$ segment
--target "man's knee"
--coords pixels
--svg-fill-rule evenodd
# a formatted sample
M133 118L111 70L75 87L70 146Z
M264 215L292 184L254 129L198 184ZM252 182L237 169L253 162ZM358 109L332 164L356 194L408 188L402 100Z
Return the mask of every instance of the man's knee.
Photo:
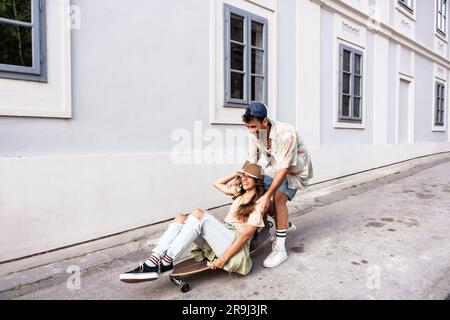
M273 198L275 206L283 205L287 205L286 204L289 199L287 195L279 191L277 191L274 196Z
M203 210L199 209L196 209L192 211L192 215L198 219L200 220L203 219L203 218L205 214Z
M274 201L272 201L271 200L270 205L267 211L266 212L267 215L273 217L275 217L276 213L276 211Z
M173 223L184 223L186 220L188 216L187 214L181 214L177 215L173 221Z

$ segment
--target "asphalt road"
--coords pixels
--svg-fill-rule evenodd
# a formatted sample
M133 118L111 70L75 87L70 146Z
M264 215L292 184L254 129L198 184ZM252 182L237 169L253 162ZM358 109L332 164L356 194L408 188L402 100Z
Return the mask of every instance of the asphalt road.
M183 293L165 277L152 282L136 284L127 284L119 281L119 274L136 266L139 261L146 258L148 251L143 249L131 252L108 263L82 271L79 277L65 273L36 283L0 293L0 299L207 299L412 299L449 299L450 285L450 162L444 162L435 166L398 177L358 186L330 196L317 199L314 206L302 213L293 213L292 220L297 226L297 231L287 237L288 260L275 269L267 269L262 266L262 262L272 248L268 242L254 254L254 267L250 275L245 277L220 271L209 271L190 278L191 292Z

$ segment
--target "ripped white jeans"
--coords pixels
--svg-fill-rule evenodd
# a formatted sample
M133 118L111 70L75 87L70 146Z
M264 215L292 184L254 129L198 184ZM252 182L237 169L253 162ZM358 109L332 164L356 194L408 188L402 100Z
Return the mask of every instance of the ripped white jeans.
M159 240L157 246L151 251L159 253L162 257L166 254L176 261L194 242L201 246L206 241L217 256L221 256L230 246L234 241L236 233L229 229L221 222L205 210L203 210L205 214L203 218L199 219L190 213L185 223L171 223L165 232Z

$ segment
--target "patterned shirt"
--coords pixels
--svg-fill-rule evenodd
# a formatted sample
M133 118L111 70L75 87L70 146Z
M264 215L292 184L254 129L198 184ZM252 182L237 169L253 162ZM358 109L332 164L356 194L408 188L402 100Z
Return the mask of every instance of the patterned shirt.
M270 140L270 149L267 148L265 130L260 130L259 138L253 134L250 135L249 144L249 154L248 161L251 163L257 163L261 160L266 162L264 166L264 174L273 178L280 169L290 168L287 177L288 183L288 187L292 189L302 189L306 187L309 181L313 176L313 171L312 162L308 151L304 144L303 140L291 125L269 119L271 126L269 138ZM265 158L260 158L262 154Z

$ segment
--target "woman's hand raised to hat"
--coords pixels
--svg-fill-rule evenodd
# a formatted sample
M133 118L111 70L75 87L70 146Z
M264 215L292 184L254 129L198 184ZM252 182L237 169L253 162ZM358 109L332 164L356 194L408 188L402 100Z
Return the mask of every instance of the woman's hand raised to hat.
M238 173L233 173L231 174L226 176L219 179L214 182L214 187L216 188L222 192L227 195L234 196L235 196L236 192L236 186L234 186L235 180L238 176Z
M239 175L235 174L237 175L235 179L232 180L227 183L227 187L230 189L234 187L238 187L240 186L242 182L239 176Z

